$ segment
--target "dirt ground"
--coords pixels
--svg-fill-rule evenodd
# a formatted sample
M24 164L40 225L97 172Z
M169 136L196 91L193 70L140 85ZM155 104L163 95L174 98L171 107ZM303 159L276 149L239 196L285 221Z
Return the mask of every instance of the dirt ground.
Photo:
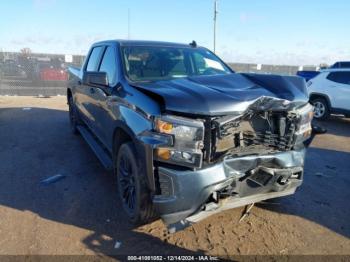
M65 97L42 98L28 97L4 97L0 98L0 254L99 254L104 255L123 254L206 254L218 256L248 254L350 254L350 119L335 117L322 124L328 128L328 133L317 136L308 152L306 162L304 183L295 195L260 204L252 209L250 216L238 224L243 208L234 209L213 216L180 232L170 235L160 220L147 225L136 228L127 223L116 198L116 185L112 175L105 171L87 145L80 136L74 136L70 131ZM65 175L64 179L48 185L40 183L42 179L58 174ZM120 248L114 248L117 241L121 243Z

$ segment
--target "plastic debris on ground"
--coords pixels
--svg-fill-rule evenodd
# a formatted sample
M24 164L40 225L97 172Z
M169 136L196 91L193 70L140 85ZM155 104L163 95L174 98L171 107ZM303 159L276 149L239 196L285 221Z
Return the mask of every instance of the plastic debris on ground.
M120 241L116 241L116 242L114 246L115 249L119 249L120 248L122 243Z
M58 174L53 176L52 176L48 178L41 180L41 182L39 183L46 185L54 183L66 177L65 175Z
M313 175L320 177L331 178L332 176L331 175L327 175L323 173L319 172L317 172Z
M249 207L246 206L245 211L244 211L242 216L241 217L239 221L239 223L243 221L245 217L247 217L250 213L250 211L253 207L255 203L251 203L253 204L249 205Z

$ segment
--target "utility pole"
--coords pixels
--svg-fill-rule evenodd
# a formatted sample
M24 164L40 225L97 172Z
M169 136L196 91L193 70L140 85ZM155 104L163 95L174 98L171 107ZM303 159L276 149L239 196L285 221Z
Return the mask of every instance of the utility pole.
M214 41L213 39L214 43L214 54L216 51L216 23L218 11L218 0L214 0Z

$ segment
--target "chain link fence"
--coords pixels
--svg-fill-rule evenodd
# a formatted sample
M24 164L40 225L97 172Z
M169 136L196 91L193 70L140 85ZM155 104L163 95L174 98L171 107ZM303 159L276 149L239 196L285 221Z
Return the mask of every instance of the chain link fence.
M84 60L84 56L76 55L48 54L32 53L28 50L22 48L21 52L0 52L0 95L43 96L66 95L66 86L68 78L68 74L67 70L69 66L81 66ZM266 73L269 74L294 75L301 68L296 66L263 65L259 64L228 63L236 72ZM316 70L316 67L303 67L303 70Z
M229 63L230 67L237 72L259 73L266 74L288 75L296 75L297 71L303 70L308 71L315 71L319 68L315 66L299 66L279 65L275 65L255 64L233 63Z
M33 54L26 52L17 53L13 52L0 52L0 95L17 95L40 96L66 95L66 86L68 78L68 74L67 70L69 66L79 66L83 63L84 57L77 55L44 54Z

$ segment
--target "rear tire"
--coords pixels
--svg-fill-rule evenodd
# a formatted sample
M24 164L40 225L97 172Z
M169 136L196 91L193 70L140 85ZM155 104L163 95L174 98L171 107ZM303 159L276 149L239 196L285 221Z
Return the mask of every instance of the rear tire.
M310 101L313 106L314 106L314 118L318 120L325 120L329 118L330 114L330 110L327 102L326 99L322 98L315 98Z
M74 103L73 98L71 95L68 100L69 110L69 117L71 130L73 134L78 135L79 133L77 126L79 125L80 121L80 120L76 107Z
M117 177L119 199L122 205L124 212L127 216L130 222L137 225L148 223L151 219L156 217L151 198L151 195L147 185L146 174L140 167L137 160L135 148L131 142L122 144L114 161L114 167Z

